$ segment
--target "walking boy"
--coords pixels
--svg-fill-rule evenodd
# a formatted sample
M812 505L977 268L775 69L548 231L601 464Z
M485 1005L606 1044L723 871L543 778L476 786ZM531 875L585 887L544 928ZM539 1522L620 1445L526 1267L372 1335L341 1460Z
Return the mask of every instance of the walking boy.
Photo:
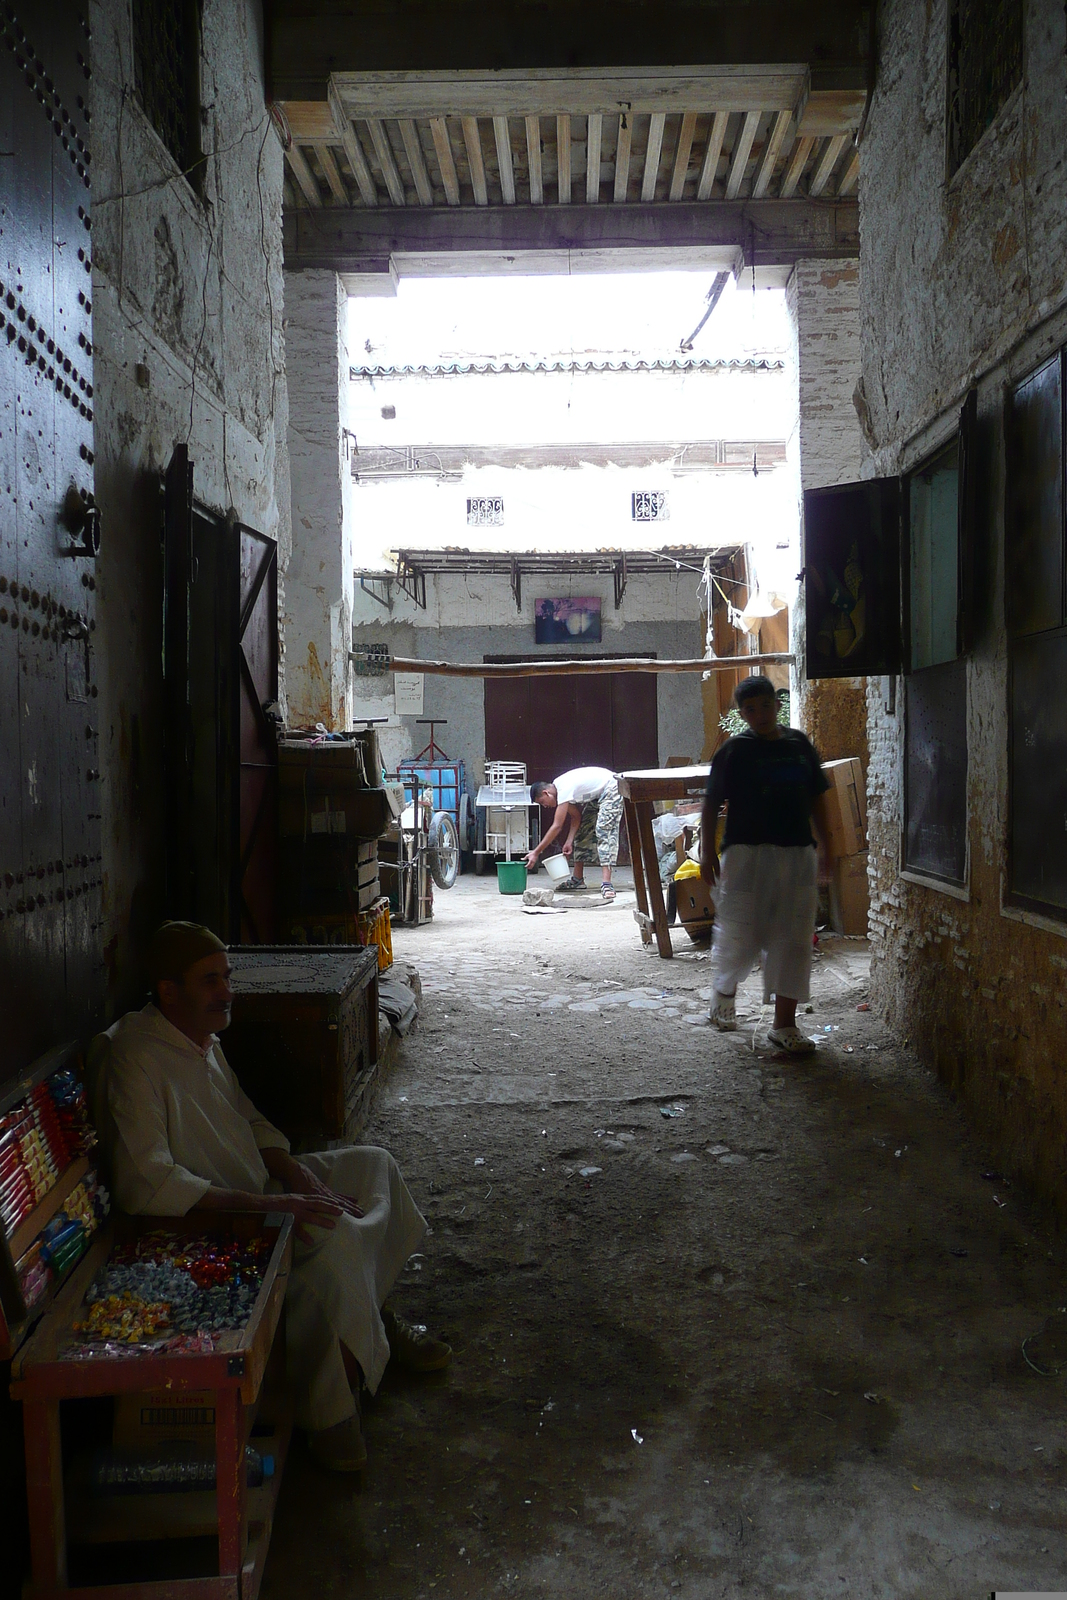
M815 1044L796 1027L796 1004L809 998L818 873L813 821L819 840L819 858L824 862L827 833L824 795L829 786L815 749L801 732L778 725L778 697L769 678L754 675L739 683L733 699L748 729L724 743L713 759L702 816L701 837L701 876L710 886L718 882L712 956L713 990L709 1021L722 1032L736 1029L735 990L763 955L764 1004L774 995L775 1013L769 1041L793 1055L811 1055ZM728 805L721 863L716 852L716 826L723 802Z

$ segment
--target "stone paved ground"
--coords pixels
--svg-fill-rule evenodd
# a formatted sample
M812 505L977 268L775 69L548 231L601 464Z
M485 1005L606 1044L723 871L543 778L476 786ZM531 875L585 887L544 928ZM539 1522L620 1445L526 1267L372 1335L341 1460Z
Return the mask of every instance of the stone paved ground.
M977 1600L994 1589L1066 1589L1064 1435L1067 1352L1063 1251L1050 1221L998 1176L943 1091L862 1004L868 958L861 942L832 941L817 964L813 1013L800 1019L820 1040L813 1063L792 1065L753 1040L760 991L751 981L742 997L742 1032L722 1037L705 1026L709 961L676 929L677 959L667 964L641 946L626 893L611 907L583 903L558 916L528 916L487 879L462 878L425 928L395 931L396 952L423 974L424 1014L378 1100L367 1137L394 1150L433 1231L398 1285L397 1304L448 1334L456 1352L450 1373L417 1383L390 1373L364 1413L371 1461L362 1483L323 1475L297 1444L283 1489L263 1596L406 1600L493 1596L772 1596Z

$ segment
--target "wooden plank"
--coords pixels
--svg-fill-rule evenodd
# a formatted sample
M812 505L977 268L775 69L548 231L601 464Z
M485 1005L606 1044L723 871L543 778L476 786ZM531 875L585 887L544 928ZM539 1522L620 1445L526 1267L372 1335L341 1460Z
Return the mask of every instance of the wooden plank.
M730 113L725 110L719 109L713 115L697 190L697 201L706 201L712 196Z
M632 113L623 111L619 116L618 132L616 153L613 198L616 203L625 203L627 198L632 134Z
M530 201L532 205L543 205L543 184L540 127L539 116L527 115L525 121L530 192Z
M406 118L400 120L401 137L411 170L414 184L420 205L431 206L433 202L432 188L417 127L413 119Z
M557 133L557 169L558 199L560 204L569 204L571 200L572 177L571 170L571 120L569 114L561 114L556 117Z
M294 143L285 151L285 155L298 186L309 206L319 209L322 205L322 197L316 180L300 148Z
M813 136L804 136L797 141L780 188L780 198L784 200L790 198L794 195L801 176L815 141Z
M758 110L746 113L732 153L731 162L726 184L725 195L727 200L737 199L742 184L761 114Z
M838 194L842 196L850 195L855 191L858 181L860 166L860 151L856 148L847 164L838 187Z
M67 1578L63 1469L58 1398L26 1400L23 1405L23 1423L33 1584L35 1590L64 1589Z
M643 943L647 945L651 943L652 936L640 834L634 803L627 797L624 801L624 815L627 831L633 875L639 925Z
M624 800L634 803L662 800L671 801L702 798L706 789L711 764L699 764L691 767L629 771L620 774L618 780L620 794Z
M335 137L336 131L333 109L329 101L300 101L290 100L278 103L287 123L291 136L297 143L314 145L329 142Z
M809 196L816 199L825 191L834 168L849 139L848 133L837 135L829 139L826 147L818 162L809 187Z
M448 205L459 206L461 197L457 172L445 117L433 118L430 125L441 177Z
M331 85L330 104L337 133L353 176L365 205L373 207L378 205L378 197L375 183L357 134L335 91Z
M394 206L403 207L406 203L403 185L384 123L381 118L366 118L372 142L390 198Z
M686 111L682 118L669 193L669 200L675 202L682 200L696 126L697 112Z
M641 201L646 204L654 200L656 189L666 116L664 112L655 112L651 117L645 155L641 192Z
M652 825L652 801L637 801L635 806L646 876L649 901L653 920L658 951L661 958L668 959L673 958L673 950L660 877L657 865L657 857Z
M682 66L642 70L591 68L528 68L485 71L408 71L364 72L337 70L339 63L334 55L332 77L350 117L437 117L449 114L504 115L613 114L624 103L638 114L682 112L692 106L714 106L734 111L794 109L804 90L808 78L807 55L783 58L798 65L739 64ZM854 73L858 85L866 85L865 67Z
M149 1585L137 1582L83 1587L39 1589L35 1586L27 1593L27 1600L239 1600L239 1579L235 1576L156 1580Z
M509 123L506 116L493 117L494 134L503 203L507 205L514 205L516 201Z
M564 661L545 660L508 663L451 663L410 658L392 657L388 669L400 673L418 671L433 675L486 678L520 678L534 676L573 675L625 672L724 672L764 663L789 664L795 659L789 653L765 653L725 658L670 660L651 658L575 658Z
M320 144L315 146L315 152L325 175L332 194L336 200L345 205L349 205L349 198L343 183L332 148L327 144Z
M9 1246L12 1259L16 1263L33 1242L37 1235L61 1208L63 1204L89 1170L89 1158L83 1155L76 1158L62 1173L54 1186L42 1199L9 1239Z
M216 1420L215 1432L219 1562L219 1576L239 1575L245 1556L247 1479L244 1461L245 1434L243 1405L239 1391L220 1391L215 1394Z
M768 190L792 117L790 112L780 111L776 117L764 151L758 167L752 190L752 199L762 198Z
M595 204L599 203L601 155L603 122L603 113L590 113L587 119L586 164L586 204Z
M476 205L485 207L488 203L488 198L478 117L465 115L461 119L462 129Z

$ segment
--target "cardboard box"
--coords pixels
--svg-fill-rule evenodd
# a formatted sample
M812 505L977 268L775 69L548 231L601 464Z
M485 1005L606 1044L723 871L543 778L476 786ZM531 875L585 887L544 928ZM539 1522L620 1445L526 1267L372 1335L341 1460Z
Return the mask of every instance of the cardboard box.
M866 937L868 930L869 892L867 871L869 855L863 852L839 858L833 862L830 890L831 921L836 932Z
M180 1442L201 1444L207 1453L213 1453L215 1441L215 1395L213 1391L189 1391L160 1390L119 1395L115 1399L113 1442L116 1448L147 1452L165 1443Z
M679 919L693 935L710 932L714 919L714 907L709 886L698 876L675 879L676 908Z
M829 828L829 851L832 859L854 856L866 850L866 797L862 766L858 758L846 758L841 760L825 763L823 769L830 784L826 799Z

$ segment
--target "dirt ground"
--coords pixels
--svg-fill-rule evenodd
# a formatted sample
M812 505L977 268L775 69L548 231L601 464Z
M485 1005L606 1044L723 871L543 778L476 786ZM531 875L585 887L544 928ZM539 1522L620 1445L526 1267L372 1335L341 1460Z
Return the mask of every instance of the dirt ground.
M361 1482L322 1474L297 1443L287 1473L262 1596L402 1600L495 1596L781 1596L977 1600L993 1591L1067 1589L1064 1531L1067 1343L1062 1243L1051 1222L996 1173L944 1092L874 1015L865 1011L867 952L862 941L830 941L817 961L812 1012L799 1019L820 1041L814 1061L795 1065L759 1043L759 977L741 990L741 1032L720 1036L706 1025L710 961L676 928L672 963L641 947L630 890L609 907L590 894L561 915L527 915L489 879L462 877L424 928L394 931L397 956L419 967L425 992L422 1018L379 1096L366 1137L393 1150L433 1231L396 1288L397 1307L448 1336L456 1352L450 1372L418 1382L390 1373L363 1411L371 1462Z

